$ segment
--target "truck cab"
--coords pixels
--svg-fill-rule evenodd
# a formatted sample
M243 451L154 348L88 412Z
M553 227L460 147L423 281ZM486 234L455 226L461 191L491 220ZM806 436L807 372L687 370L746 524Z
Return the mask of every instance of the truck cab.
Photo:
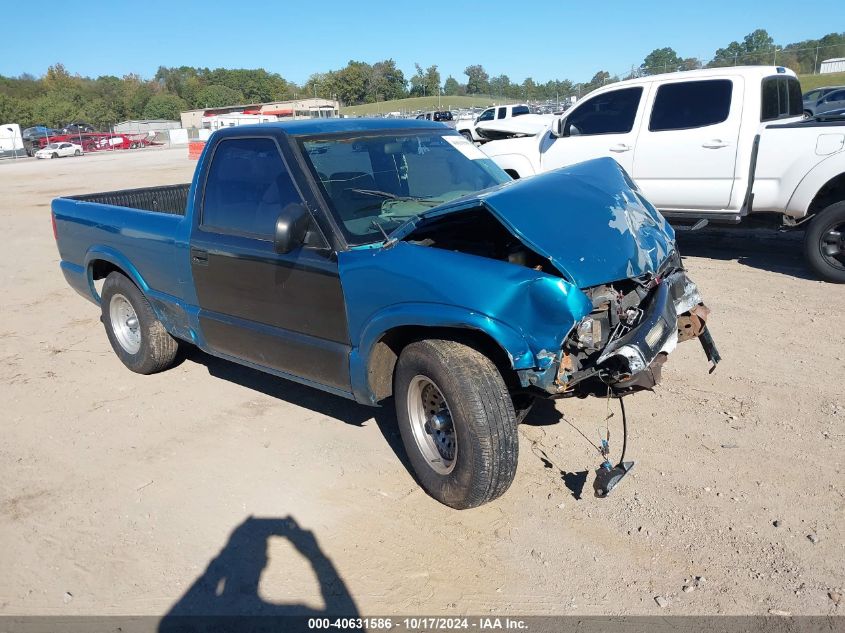
M503 120L525 115L530 114L530 109L528 105L524 104L506 104L488 108L482 111L478 116L473 119L466 119L458 121L456 128L464 137L473 142L483 143L491 140L484 133L485 124L503 121Z

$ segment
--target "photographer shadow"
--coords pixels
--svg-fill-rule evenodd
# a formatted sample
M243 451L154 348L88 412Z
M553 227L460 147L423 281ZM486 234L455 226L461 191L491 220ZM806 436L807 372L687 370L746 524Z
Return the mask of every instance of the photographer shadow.
M302 529L292 517L278 518L261 518L249 517L233 531L224 547L201 575L162 619L159 624L159 633L171 633L176 631L273 630L305 630L307 618L339 616L346 618L359 618L357 606L343 581L330 559L325 555L311 531ZM316 609L303 603L284 603L268 602L259 595L259 586L262 572L267 565L269 540L273 537L285 538L309 563L318 581L324 609Z

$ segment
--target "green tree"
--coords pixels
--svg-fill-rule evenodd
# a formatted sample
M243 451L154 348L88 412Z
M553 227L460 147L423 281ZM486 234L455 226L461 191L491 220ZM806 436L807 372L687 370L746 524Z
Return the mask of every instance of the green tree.
M65 94L56 92L48 94L35 100L32 104L32 113L33 119L42 125L59 128L69 123L76 118L80 110L79 105Z
M105 129L109 126L114 124L120 122L121 118L111 105L105 100L101 98L96 98L82 104L79 114L79 118L86 122L90 123L100 129Z
M488 82L490 94L494 96L505 96L508 94L511 84L510 78L505 73L497 76L490 78Z
M582 85L581 90L581 96L583 96L595 89L607 84L607 83L611 83L611 77L608 71L598 71L587 84Z
M159 94L150 98L145 105L143 112L143 118L148 119L180 120L180 112L187 110L187 103L182 99L176 95L168 94Z
M757 29L744 37L742 43L734 41L724 48L717 49L709 66L714 67L737 65L763 65L773 63L775 48L773 38L763 29Z
M371 67L364 62L350 60L346 67L328 76L330 80L322 90L318 90L318 97L331 98L332 93L337 94L339 99L348 105L361 104L366 102L369 81L371 74Z
M531 77L527 77L522 84L522 95L524 99L528 100L532 100L537 98L537 87L534 81Z
M481 65L471 65L466 68L464 72L468 77L467 86L467 94L489 94L490 89L489 82L489 75Z
M455 78L450 75L446 80L444 84L444 94L450 96L457 96L460 91L460 84Z
M678 70L682 67L683 61L678 55L674 49L670 47L655 49L645 57L644 61L640 67L640 73L646 75L651 75L660 73L673 72Z
M31 127L33 124L32 110L28 102L1 94L0 95L0 124L9 123L16 123L23 129L27 127Z
M372 65L367 91L367 100L371 102L382 100L387 100L398 99L406 96L406 83L403 72L396 67L396 62L392 59L380 61Z
M214 84L205 87L198 92L195 98L196 103L203 108L219 107L237 105L244 103L245 97L241 92L219 84Z

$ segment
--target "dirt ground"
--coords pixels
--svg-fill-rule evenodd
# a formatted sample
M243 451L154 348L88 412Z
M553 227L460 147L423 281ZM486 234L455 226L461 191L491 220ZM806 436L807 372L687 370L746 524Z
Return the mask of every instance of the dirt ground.
M503 498L476 510L459 512L440 505L420 490L406 468L392 411L362 406L188 350L181 365L149 378L127 371L112 353L95 307L71 291L61 275L49 220L49 202L57 195L189 181L194 167L185 149L150 150L47 161L26 160L0 163L0 401L2 405L0 476L0 614L150 614L214 612L409 614L841 614L845 567L843 451L845 447L844 341L845 288L816 281L802 263L796 236L756 233L729 234L707 230L679 241L687 265L712 310L711 329L725 360L712 375L698 343L684 343L671 356L658 389L626 399L631 428L628 453L637 468L607 500L593 497L591 480L599 458L584 436L595 442L607 408L604 400L570 401L539 407L520 429L520 463L514 484ZM612 450L620 450L620 415L613 404Z

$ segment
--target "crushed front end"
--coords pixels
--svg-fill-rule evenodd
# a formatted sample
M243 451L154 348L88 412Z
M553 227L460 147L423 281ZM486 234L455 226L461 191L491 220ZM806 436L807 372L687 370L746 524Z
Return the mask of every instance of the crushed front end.
M648 274L581 290L592 300L593 310L576 324L557 353L545 355L546 367L520 371L519 376L523 387L539 389L554 397L606 395L610 387L617 395L654 387L660 381L662 365L679 342L698 338L713 369L721 359L705 322L710 310L704 305L696 285L686 274L679 256L675 250L656 274Z

